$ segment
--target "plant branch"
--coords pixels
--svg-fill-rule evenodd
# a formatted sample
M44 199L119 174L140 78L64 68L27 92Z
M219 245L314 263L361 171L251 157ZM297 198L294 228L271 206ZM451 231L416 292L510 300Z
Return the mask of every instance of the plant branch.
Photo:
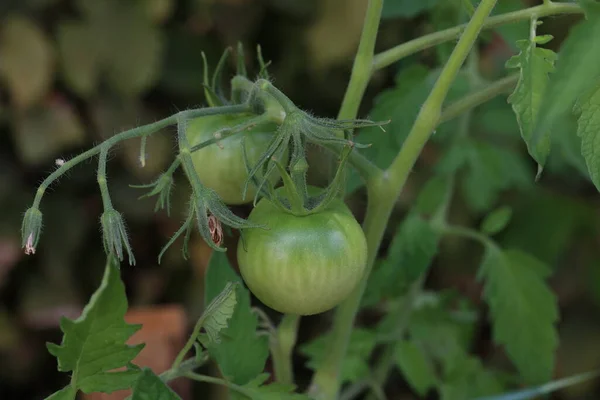
M369 0L366 13L358 49L355 57L350 79L338 115L338 119L352 119L356 117L363 96L372 74L375 44L377 36L383 4L383 0Z
M245 388L223 379L217 378L210 376L195 373L191 372L188 372L182 375L196 381L208 383L224 386L249 398L254 398L253 393Z
M367 239L368 251L368 262L364 277L359 286L336 310L334 317L330 350L321 367L316 371L310 390L318 400L335 400L338 396L340 371L346 353L350 335L371 270L376 258L392 210L402 190L410 172L423 147L435 128L441 115L441 108L449 89L476 40L481 29L496 3L496 0L482 0L477 8L423 106L402 148L390 167L384 174L367 182L369 201L363 228Z
M103 148L109 149L116 144L122 141L138 137L142 137L150 135L166 127L176 124L180 114L184 114L190 118L220 114L232 114L250 112L249 105L240 105L198 109L182 111L176 114L153 123L122 132L113 136L102 143L86 151L67 161L45 179L38 188L33 203L33 208L39 208L40 203L46 190L53 182L64 174L69 170L80 163L100 153Z
M377 70L382 69L410 55L442 43L457 39L468 25L464 24L458 26L423 36L418 38L394 47L376 55L373 60L373 70ZM580 5L571 3L561 3L545 2L544 4L524 9L495 16L487 19L481 28L485 29L489 29L504 25L521 21L528 20L533 16L540 18L553 15L566 14L582 14L583 10Z
M503 93L511 91L514 87L518 80L519 74L514 74L501 79L492 83L483 89L469 94L458 100L452 103L443 110L438 122L438 125L453 119L470 110L482 104Z

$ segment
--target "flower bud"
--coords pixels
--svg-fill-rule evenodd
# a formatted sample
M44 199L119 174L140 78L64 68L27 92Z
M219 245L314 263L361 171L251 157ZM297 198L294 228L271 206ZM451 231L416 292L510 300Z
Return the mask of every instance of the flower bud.
M34 254L37 244L39 240L42 226L42 213L38 208L32 207L26 211L22 224L21 233L22 231L22 246L25 250L25 255Z
M119 212L111 208L104 212L101 217L101 224L103 236L103 241L105 252L109 255L113 255L117 257L119 261L123 261L123 246L126 250L129 258L130 265L135 265L135 260L128 239L125 224L121 215Z

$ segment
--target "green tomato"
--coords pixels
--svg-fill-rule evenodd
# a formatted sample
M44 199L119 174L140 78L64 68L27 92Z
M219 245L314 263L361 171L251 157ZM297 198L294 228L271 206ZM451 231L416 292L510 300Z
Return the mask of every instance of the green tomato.
M359 224L342 200L336 199L323 211L312 215L296 216L278 209L264 197L251 212L248 219L254 223L267 225L267 229L258 228L245 230L238 247L237 256L241 274L246 284L253 294L266 305L280 312L301 315L317 314L331 309L348 297L363 277L367 260L367 245L365 236Z
M242 142L242 137L245 136L245 144L249 162L253 166L266 150L277 128L275 124L260 124L249 131L241 133L222 139L216 144L210 145L192 153L193 164L202 184L214 190L226 204L237 205L251 202L256 194L256 186L249 184L245 199L243 197L243 188L248 176L243 157ZM186 131L191 147L214 138L213 134L220 129L231 127L247 121L250 116L230 116L217 115L197 118L189 122ZM281 178L275 169L268 179L274 184ZM287 151L283 163L287 163Z

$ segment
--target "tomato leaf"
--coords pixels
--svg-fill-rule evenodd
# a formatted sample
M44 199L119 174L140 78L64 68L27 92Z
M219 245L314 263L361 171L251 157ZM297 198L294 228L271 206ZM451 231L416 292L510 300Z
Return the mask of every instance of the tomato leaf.
M99 391L109 393L118 390L129 388L138 375L131 371L111 371L125 366L136 357L144 345L129 346L125 342L142 326L127 324L124 319L128 304L124 286L120 278L118 263L111 258L107 262L105 272L100 286L91 298L78 319L72 320L62 317L60 325L64 335L61 345L47 343L48 351L58 359L58 370L64 372L72 372L69 388L65 388L57 398L73 398L78 389L87 393Z
M139 378L133 387L133 393L129 400L180 400L180 397L164 382L148 368L144 368L141 372Z
M581 0L581 5L586 13L586 19L576 25L571 31L561 46L556 64L556 69L544 94L544 99L542 103L530 141L530 149L546 148L544 143L548 140L548 134L559 121L569 115L576 100L599 75L597 66L600 65L600 4L590 0ZM542 166L547 154L540 154L541 158L537 160Z
M507 206L502 206L489 213L483 221L481 225L481 231L486 234L491 235L498 233L506 227L510 220L512 215L512 209Z
M596 85L589 91L579 98L575 107L575 111L579 114L577 135L581 138L581 152L586 162L590 176L597 189L600 191L600 81L597 81Z
M508 101L512 106L517 118L523 138L527 145L529 153L539 164L538 172L543 167L550 150L550 130L544 131L542 140L533 141L533 133L544 96L549 80L549 74L554 72L554 63L558 56L551 50L538 47L538 44L544 44L551 40L552 36L535 36L535 27L532 27L531 37L527 40L521 40L517 42L517 47L521 50L519 54L511 58L505 65L509 68L520 68L520 74L518 82L513 93L509 96Z
M310 400L311 398L304 394L294 393L295 387L294 385L283 384L279 383L272 383L268 385L262 385L270 375L265 373L266 374L261 374L247 384L243 386L245 397L254 400Z
M407 381L416 392L421 396L425 396L429 390L437 386L437 380L434 366L431 360L416 343L408 340L402 340L397 343L395 350L395 360L398 367Z
M427 270L437 253L439 236L431 227L429 223L416 214L409 214L399 226L390 245L387 256L384 260L379 261L369 280L366 292L363 301L363 307L377 304L384 298L401 296L409 286L413 282Z
M479 272L479 277L485 279L484 296L490 308L494 342L505 346L508 355L518 368L525 381L532 383L544 382L551 378L554 366L555 352L558 342L557 330L555 324L558 318L557 300L545 281L550 272L546 265L526 253L516 250L502 251L496 248L488 247ZM526 327L526 329L515 329L515 327Z
M204 321L203 326L206 331L210 341L217 344L221 342L220 331L228 327L228 322L233 315L237 303L236 292L237 283L228 282L222 292L214 298L206 308L202 317L201 317Z
M376 344L376 336L374 331L361 328L355 328L351 333L348 349L342 366L340 378L342 382L354 382L368 375L371 368L369 365L368 360ZM309 358L306 366L313 370L318 369L326 357L330 341L332 337L330 333L322 335L300 347L300 352Z
M424 358L420 363L432 364L436 366L437 375L431 381L423 380L429 384L435 382L435 387L443 400L450 400L471 399L477 396L494 394L502 392L503 385L499 376L495 371L485 368L478 359L467 352L472 341L474 324L477 320L476 311L464 306L456 311L461 313L462 318L456 318L450 305L456 303L455 296L447 296L436 294L431 294L431 299L413 311L408 328L411 340L420 352L419 356L411 355L415 357Z
M238 283L235 290L237 303L226 328L220 330L221 339L219 343L211 342L206 345L211 356L217 363L224 376L235 384L244 385L263 371L268 354L268 340L266 336L258 336L257 331L258 321L257 317L251 310L249 291L244 287L240 278L231 267L225 254L220 252L213 252L209 263L205 285L205 304L209 304L221 293L228 283Z

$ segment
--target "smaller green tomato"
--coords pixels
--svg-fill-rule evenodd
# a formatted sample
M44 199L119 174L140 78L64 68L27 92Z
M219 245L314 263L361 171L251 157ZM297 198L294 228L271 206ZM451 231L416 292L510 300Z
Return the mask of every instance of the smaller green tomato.
M336 199L323 211L312 215L296 216L277 209L269 200L262 198L247 218L252 222L266 225L267 229L249 229L244 231L243 239L238 246L237 256L241 274L246 284L254 295L266 305L280 312L301 315L310 315L320 313L331 309L348 297L363 277L367 260L367 246L366 239L361 227L343 201Z
M241 133L222 139L216 144L210 145L192 153L193 164L202 184L214 190L226 204L233 205L245 204L252 201L256 193L256 186L249 184L245 199L243 195L243 188L248 176L243 157L242 136L244 136L249 163L253 166L266 150L277 128L275 124L260 124L249 131ZM189 122L186 133L191 146L193 146L214 138L214 133L221 129L235 126L248 120L252 116L230 116L217 115L197 118ZM281 176L274 170L269 179L275 185ZM283 162L287 162L287 153Z

